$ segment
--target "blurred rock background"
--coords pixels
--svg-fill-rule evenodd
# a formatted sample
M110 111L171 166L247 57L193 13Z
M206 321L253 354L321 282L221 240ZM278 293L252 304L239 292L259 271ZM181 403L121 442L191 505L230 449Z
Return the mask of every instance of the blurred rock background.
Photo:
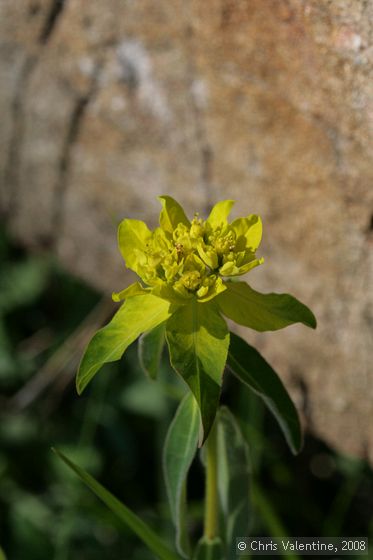
M55 254L63 267L105 293L122 288L129 281L116 246L116 225L124 216L145 219L155 226L159 208L155 195L170 193L190 211L207 212L214 202L224 197L237 200L235 214L260 213L264 223L264 238L260 254L266 258L265 265L251 273L247 280L262 291L289 291L312 307L320 324L315 334L296 326L274 334L245 333L284 376L302 413L307 428L334 448L373 460L373 374L372 370L373 280L373 177L372 154L373 104L373 2L369 0L212 0L208 2L149 0L0 0L0 132L1 212L7 231L27 248Z

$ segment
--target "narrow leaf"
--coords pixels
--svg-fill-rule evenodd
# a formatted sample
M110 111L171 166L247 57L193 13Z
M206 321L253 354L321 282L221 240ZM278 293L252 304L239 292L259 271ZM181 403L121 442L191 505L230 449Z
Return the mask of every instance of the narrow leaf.
M113 513L136 534L159 559L164 560L180 560L180 557L168 547L150 527L134 513L116 498L97 481L83 469L76 465L57 449L52 449L57 456L71 469L75 472L82 482L96 494Z
M0 560L6 560L6 557L4 552L2 548L0 546Z
M269 535L275 538L288 538L289 534L282 522L281 518L275 510L267 496L264 493L263 489L254 483L252 486L252 495L253 503L256 507L258 513ZM282 553L282 558L285 560L301 560L300 556L292 552Z
M198 543L196 550L193 557L193 560L226 560L224 555L223 546L222 542L220 538L209 539L203 536Z
M129 345L142 333L157 326L170 316L170 303L162 299L148 294L129 298L124 303L108 325L98 331L91 340L86 349L81 362L77 376L76 383L78 393L81 394L84 389L101 367L106 363L119 360Z
M158 374L160 363L162 353L165 341L165 321L151 330L144 333L140 337L138 347L139 361L141 366L144 371L151 379L155 380Z
M219 401L222 379L229 343L229 334L226 323L219 313L214 303L201 303L193 300L188 304L179 308L168 321L166 327L166 338L169 348L171 365L176 370L189 386L196 399L201 412L203 431L200 444L204 441L207 437L215 417Z
M222 516L222 528L224 532L226 552L225 559L230 560L236 559L236 551L233 545L237 536L248 534L250 507L249 497L250 483L250 467L248 446L233 415L226 407L221 407L217 416L217 454L219 459L218 468L218 487Z
M189 469L195 455L197 447L200 423L200 416L197 404L193 394L189 392L184 398L181 403L169 428L165 443L163 455L163 463L164 473L172 517L177 530L176 542L179 552L186 557L190 554L190 548L186 524L186 482Z
M237 378L263 399L264 402L276 418L293 453L297 454L300 450L302 446L302 436L301 427L297 411L280 378L258 351L237 335L231 333L230 344L228 356L228 365Z
M249 327L258 331L271 331L280 329L292 324L299 322L312 328L316 328L316 320L311 310L294 297L288 294L279 294L273 293L263 294L254 290L244 282L226 282L227 290L218 295L215 300L218 304L223 314L237 323L244 326Z

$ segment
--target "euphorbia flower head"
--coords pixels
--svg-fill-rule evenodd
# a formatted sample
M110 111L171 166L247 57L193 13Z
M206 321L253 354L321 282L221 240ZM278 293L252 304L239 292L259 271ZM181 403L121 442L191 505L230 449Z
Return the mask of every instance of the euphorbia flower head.
M262 263L263 259L256 258L256 251L260 243L262 234L262 224L259 216L253 215L236 219L230 225L227 218L235 201L229 200L218 202L213 208L208 218L204 220L196 213L190 222L180 205L169 196L161 196L162 209L160 215L160 226L151 232L144 222L126 218L120 225L118 233L119 246L127 266L138 274L146 286L134 285L119 294L113 294L116 301L128 297L129 291L144 289L159 297L181 304L192 298L196 298L200 302L207 302L226 289L223 278L241 275Z

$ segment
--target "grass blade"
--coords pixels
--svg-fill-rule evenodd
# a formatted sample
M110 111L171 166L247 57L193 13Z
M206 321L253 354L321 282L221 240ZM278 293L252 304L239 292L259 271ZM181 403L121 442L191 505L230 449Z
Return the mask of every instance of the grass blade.
M139 537L160 560L180 560L180 556L173 552L155 532L150 527L128 508L123 504L90 475L86 471L75 464L57 449L52 449L55 454L72 470L73 470L83 483L92 490L95 495L103 501L108 508L124 523Z

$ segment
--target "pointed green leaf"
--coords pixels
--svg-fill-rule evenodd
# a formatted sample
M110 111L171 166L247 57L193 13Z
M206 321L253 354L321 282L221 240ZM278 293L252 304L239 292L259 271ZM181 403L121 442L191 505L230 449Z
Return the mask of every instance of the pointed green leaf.
M146 244L151 236L151 232L143 221L130 219L125 219L120 224L118 230L118 243L120 251L125 261L127 268L130 268L140 276L144 262L146 248Z
M231 200L223 200L214 205L207 220L210 226L214 229L227 223L227 219L231 210L232 206L233 206L235 201Z
M171 365L176 370L189 386L196 399L201 412L203 431L203 442L207 437L215 417L219 401L222 379L229 343L229 334L226 323L219 313L214 302L200 303L193 299L190 303L178 309L168 321L166 327L166 338L169 348Z
M170 304L165 300L149 294L127 299L108 325L98 331L91 340L86 349L81 362L77 376L76 383L78 393L81 394L84 389L101 367L106 363L119 360L129 345L142 333L157 326L170 316Z
M218 487L222 516L222 527L224 532L226 553L225 558L229 560L236 560L236 551L234 546L235 538L240 535L248 535L250 508L249 501L250 479L250 467L248 446L233 415L226 407L221 407L217 416L217 455L219 459L218 466Z
M241 338L231 332L230 344L228 356L228 365L237 378L263 399L265 403L277 420L292 451L295 454L299 452L302 446L302 436L301 427L297 411L282 382L276 373L260 354L259 352L248 344Z
M200 416L197 403L192 393L189 392L184 398L181 403L169 428L165 443L163 455L163 463L164 473L172 517L177 530L176 540L177 548L183 556L188 557L190 551L190 547L186 524L186 482L189 469L195 455L197 447L200 424Z
M158 535L150 527L128 508L123 504L90 475L86 471L75 464L59 451L53 448L54 452L69 468L73 470L80 479L118 518L136 534L159 559L164 560L180 560L180 557L170 549L164 541L160 539Z
M226 560L223 549L223 545L221 539L217 537L213 539L209 539L206 537L202 537L198 543L196 550L193 556L193 560Z
M190 226L190 222L185 214L184 210L182 208L172 197L164 195L158 197L163 207L160 214L160 225L162 229L168 232L172 233L179 223L183 224L189 228Z
M218 295L215 299L224 315L241 325L260 331L271 331L280 329L292 324L299 322L312 328L316 328L316 320L311 310L294 297L288 294L279 294L273 293L263 294L255 291L244 282L226 282L227 290Z
M6 560L6 558L5 553L4 553L2 548L0 546L0 560Z
M151 330L146 332L140 336L138 347L139 361L141 366L144 371L151 379L155 380L158 374L162 353L165 341L165 321Z

